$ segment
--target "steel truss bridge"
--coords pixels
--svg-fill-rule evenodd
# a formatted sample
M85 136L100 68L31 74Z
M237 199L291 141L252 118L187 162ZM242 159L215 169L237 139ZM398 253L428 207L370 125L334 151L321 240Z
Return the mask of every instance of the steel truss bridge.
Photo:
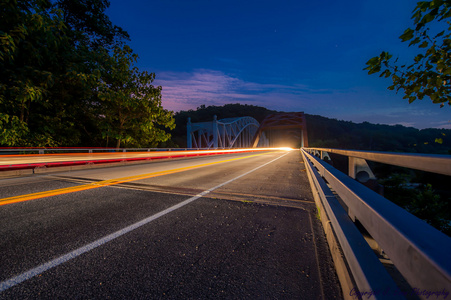
M291 146L295 148L304 147L308 146L307 131L305 117L303 112L297 112L295 113L280 113L269 115L260 123L252 117L247 117L227 118L218 120L216 115L212 122L206 122L192 123L189 117L187 125L187 148L209 149L226 148L244 148L267 147L278 147Z
M214 120L210 122L191 123L190 117L188 120L187 129L187 148L205 148L209 149L222 148L248 148L252 146L253 139L259 128L260 124L253 117L247 117L229 118L218 120L216 115L214 116ZM258 147L268 147L268 141L264 135L258 145Z

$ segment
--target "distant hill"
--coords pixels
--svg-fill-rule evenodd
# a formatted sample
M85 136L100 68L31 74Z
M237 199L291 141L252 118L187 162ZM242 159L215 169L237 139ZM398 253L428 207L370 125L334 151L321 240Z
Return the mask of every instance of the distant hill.
M420 130L415 128L398 125L392 125L372 124L368 122L356 123L327 118L316 115L307 115L308 134L310 146L315 147L324 147L348 149L376 151L386 151L403 152L422 153L451 154L451 130L445 129L424 129Z
M309 147L320 147L378 151L387 151L421 153L451 154L451 130L443 129L425 129L421 130L400 125L390 125L372 124L367 122L357 123L328 118L317 115L310 115L306 113L306 118L308 131ZM235 104L227 104L223 106L200 106L197 110L181 111L175 114L176 128L171 132L173 137L172 141L180 147L186 147L186 124L189 116L192 122L199 122L212 121L215 114L220 119L232 117L250 116L261 122L266 116L278 112L258 106Z

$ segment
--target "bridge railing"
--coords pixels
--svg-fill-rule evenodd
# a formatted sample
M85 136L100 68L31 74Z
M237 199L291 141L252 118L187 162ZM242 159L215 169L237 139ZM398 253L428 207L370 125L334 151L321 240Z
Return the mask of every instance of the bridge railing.
M425 299L428 292L448 290L451 286L451 238L431 226L367 187L318 158L333 153L349 157L350 171L354 172L353 164L356 159L362 159L447 175L451 175L451 157L442 155L426 155L372 152L317 148L303 148L302 153L317 206L322 209L322 220L327 235L333 235L341 248L356 285L360 292L373 292L376 298L399 298L402 294L395 283L353 222L356 218L383 250L410 285L412 292ZM354 292L348 284L348 290L344 289L344 294L349 295Z

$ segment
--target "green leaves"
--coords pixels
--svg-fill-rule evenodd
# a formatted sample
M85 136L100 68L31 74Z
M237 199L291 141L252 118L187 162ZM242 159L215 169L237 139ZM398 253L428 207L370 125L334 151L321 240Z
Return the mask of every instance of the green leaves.
M404 42L410 41L408 46L417 46L419 52L413 59L413 63L410 64L398 65L396 59L394 62L390 59L393 57L386 52L382 52L378 57L373 57L366 63L368 74L379 73L379 76L385 78L392 77L393 84L387 88L395 91L404 90L405 95L403 98L408 100L410 104L417 99L422 99L427 96L431 99L433 103L439 103L441 108L446 103L450 104L451 94L451 55L451 22L447 21L451 16L451 3L448 1L438 0L418 2L412 17L416 26L415 29L407 28L399 38ZM424 26L430 22L434 22L434 28L443 29L434 35L429 34L430 29Z
M367 67L363 70L368 70L368 74L372 74L380 72L381 68L380 62L380 58L378 57L373 57L366 63Z
M381 72L382 65L387 66L388 61L391 59L392 55L387 52L382 52L378 57L374 57L369 60L366 64L368 66L363 70L368 70L368 74L372 74ZM388 69L385 69L380 76L381 77L388 77L392 74L391 73Z
M421 48L425 48L428 47L428 42L426 41L422 41L424 42L417 47Z
M42 127L37 127L30 130L34 125L31 119L35 119L33 113L40 109L44 110L49 108L49 96L55 81L54 68L60 68L55 62L57 50L63 49L68 41L65 34L61 19L50 8L49 2L44 0L26 2L8 1L2 2L0 8L2 12L2 19L0 23L0 87L0 108L3 120L0 124L0 144L13 146L27 144L29 139L34 139L33 131L38 131Z
M129 47L123 44L123 40L128 38L128 34L120 28L113 25L104 12L109 5L108 0L56 0L53 4L47 0L20 1L5 0L0 2L0 10L2 17L0 21L0 145L17 146L104 146L113 140L119 144L148 146L170 138L163 128L173 128L174 124L172 113L163 109L161 105L161 88L151 86L156 74L140 71L134 65L138 57Z
M409 28L407 29L406 29L404 33L399 37L402 41L403 42L405 42L413 38L414 36L414 30L413 30Z
M0 144L8 146L14 146L18 143L22 142L23 137L27 134L29 130L25 123L20 121L18 117L9 115L4 113L0 113Z
M155 73L141 72L136 68L132 66L137 59L137 55L127 46L121 48L117 46L114 50L114 54L108 60L108 69L111 70L102 77L102 84L99 88L99 92L98 97L101 101L97 114L104 117L98 119L102 133L103 138L116 140L116 148L124 144L128 146L138 147L143 146L154 146L160 142L166 141L170 138L169 134L159 127L164 127L170 129L174 129L174 121L172 112L163 109L161 105L161 87L154 87L152 83L155 77Z

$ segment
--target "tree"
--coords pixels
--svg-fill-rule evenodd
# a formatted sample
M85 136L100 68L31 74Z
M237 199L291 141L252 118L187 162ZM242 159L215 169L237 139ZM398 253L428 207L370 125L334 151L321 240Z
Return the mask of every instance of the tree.
M380 73L380 77L391 78L394 84L387 88L398 91L403 88L405 94L404 99L408 99L410 104L417 99L422 99L426 96L430 98L433 103L439 103L442 108L446 102L451 106L451 23L449 20L451 16L451 0L434 0L432 1L424 1L418 2L413 12L412 18L415 26L414 29L409 28L399 37L403 43L410 41L409 46L413 46L418 47L418 53L413 59L413 63L399 65L398 58L393 61L390 53L384 51L380 55L369 60L365 69L369 74ZM430 30L431 26L434 30Z
M111 49L117 46L121 46L124 40L130 40L128 33L121 28L112 24L105 12L110 5L109 0L57 0L55 6L62 11L63 20L67 27L71 29L72 37L74 44L82 43L89 46L90 49L106 48Z
M98 115L103 138L107 139L112 138L116 140L116 147L119 148L123 144L130 146L140 147L145 146L155 147L160 142L165 142L170 138L170 134L165 131L162 127L173 129L175 126L172 112L164 109L161 104L161 87L155 87L151 84L155 78L155 74L146 71L140 72L137 67L132 67L138 57L127 45L122 48L118 47L114 48L114 54L110 57L106 54L105 59L109 61L108 71L102 79L102 84L99 88L99 92Z
M40 133L32 134L29 124L30 120L35 117L33 109L41 106L43 111L51 105L48 99L52 87L55 81L55 75L52 68L58 65L59 54L68 44L65 32L65 26L58 12L50 9L50 2L45 0L35 1L10 1L0 2L0 12L2 16L0 24L0 144L12 146L17 145L29 145L27 141L32 140L38 143L54 144L45 133L44 127L40 127Z
M15 146L72 146L83 145L90 146L103 144L102 139L114 138L118 147L122 144L138 146L142 145L153 146L168 139L170 135L163 128L173 128L174 124L172 113L163 109L161 105L161 87L151 86L156 74L145 72L139 72L137 68L132 66L137 57L128 46L124 46L124 40L128 40L128 34L120 28L113 25L104 12L109 5L109 0L58 0L53 4L48 0L2 0L0 4L0 12L2 16L0 20L0 145Z

